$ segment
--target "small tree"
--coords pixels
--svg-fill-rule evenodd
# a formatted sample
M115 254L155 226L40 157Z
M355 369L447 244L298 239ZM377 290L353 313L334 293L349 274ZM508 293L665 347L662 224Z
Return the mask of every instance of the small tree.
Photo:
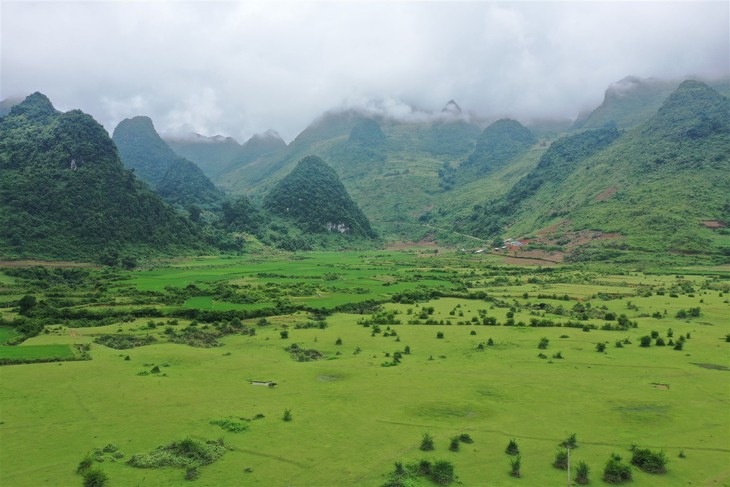
M549 339L545 337L542 337L538 345L538 349L545 349L548 347L549 343Z
M101 470L97 469L89 469L84 472L83 477L83 487L104 487L108 479L108 475Z
M424 433L420 447L421 451L429 451L434 450L434 444L433 439L428 433Z
M335 343L335 345L342 345L343 342L341 338L338 338Z
M290 409L285 409L282 419L284 420L282 421L288 422L292 421L292 413Z
M521 477L521 457L522 456L518 455L517 456L511 459L510 460L511 471L510 475L514 477L519 478Z
M651 345L651 340L652 340L650 336L642 336L640 340L640 347L650 347Z
M455 437L451 438L450 443L449 450L454 452L459 451L459 445L460 441L459 437Z
M567 470L568 466L568 454L566 450L560 449L556 454L553 464L555 468L563 470Z
M439 339L443 339L444 337L444 333L440 331L438 332L437 333L436 338Z
M632 479L631 467L623 463L621 457L615 454L612 454L606 464L603 474L603 480L608 483L614 484L626 482Z
M282 339L288 339L288 337L289 335L287 330L283 330L279 332Z
M664 452L662 451L655 452L649 449L642 449L636 448L633 452L631 463L647 473L659 474L666 473L666 465L668 460Z
M32 295L25 295L18 301L19 311L20 315L27 315L37 304L37 299Z
M589 483L589 473L590 469L588 465L584 461L580 461L576 468L576 473L575 480L579 485L585 485Z
M505 451L508 455L519 455L519 448L515 440L511 439L508 444Z
M600 342L596 344L596 351L600 353L606 352L605 351L606 347L606 343L604 342Z
M562 442L561 441L560 446L570 449L574 449L578 447L577 443L576 434L577 433L572 433L571 435Z

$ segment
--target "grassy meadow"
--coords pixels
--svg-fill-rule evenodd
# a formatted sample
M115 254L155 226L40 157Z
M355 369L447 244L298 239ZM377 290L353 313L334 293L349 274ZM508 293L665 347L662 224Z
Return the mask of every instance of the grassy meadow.
M19 297L30 293L41 303L24 316L44 323L43 331L16 346L0 346L0 357L90 345L91 360L0 366L0 486L82 485L76 466L90 452L113 486L140 485L381 486L398 463L445 460L453 464L457 482L465 486L567 485L567 472L552 466L560 442L575 433L578 447L570 452L572 466L583 460L590 466L590 485L609 485L600 479L608 457L615 452L630 462L632 445L666 452L667 472L656 476L633 467L633 486L730 485L730 303L730 271L725 268L664 269L660 272L596 268L505 266L491 256L426 251L283 254L184 259L134 271L88 270L73 282L45 289L31 276L17 273L3 285ZM189 482L184 468L134 468L125 462L134 455L183 439L222 440L229 450L216 462L199 468L199 478ZM510 477L510 457L504 451L511 438L520 446L521 478ZM20 318L16 300L2 304L6 323ZM320 360L297 361L296 350L317 350ZM450 452L450 439L463 433L474 439ZM212 423L221 419L242 425L237 433ZM418 449L425 433L433 437L435 450ZM15 329L0 328L0 342L16 336ZM437 485L424 477L409 479L413 486ZM255 385L251 381L274 381L275 387ZM111 443L117 448L115 455L101 450ZM643 336L650 336L650 347L639 346ZM292 421L281 419L289 409Z

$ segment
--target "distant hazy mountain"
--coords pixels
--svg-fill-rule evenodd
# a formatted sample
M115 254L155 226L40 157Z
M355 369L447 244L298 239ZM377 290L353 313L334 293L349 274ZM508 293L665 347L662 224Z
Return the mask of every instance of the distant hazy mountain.
M4 255L74 258L86 259L110 252L157 252L186 251L204 247L201 236L196 229L123 167L114 144L105 129L90 116L78 110L62 113L55 110L48 98L36 92L12 108L0 121L0 252Z
M124 119L114 130L113 139L119 150L120 157L125 166L134 170L137 176L148 183L159 194L169 202L183 206L194 205L210 205L220 202L223 195L194 163L176 154L160 137L148 117L139 116L131 119Z
M273 214L293 222L299 227L307 232L341 234L348 236L366 238L376 238L366 217L350 197L334 170L319 157L309 156L301 160L292 172L276 184L264 200L264 208Z
M230 165L230 162L241 152L241 146L234 138L221 136L207 137L197 134L181 137L163 137L163 139L175 153L195 163L207 177L213 180Z

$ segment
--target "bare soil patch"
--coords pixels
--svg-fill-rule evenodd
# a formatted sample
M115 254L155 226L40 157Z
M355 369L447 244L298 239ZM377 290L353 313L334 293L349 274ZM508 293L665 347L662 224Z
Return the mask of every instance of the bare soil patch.
M727 223L717 220L703 220L700 222L704 227L712 229L723 228L727 227Z
M595 200L598 201L603 201L609 198L614 194L615 194L618 189L618 188L614 187L610 187L597 195L596 194Z

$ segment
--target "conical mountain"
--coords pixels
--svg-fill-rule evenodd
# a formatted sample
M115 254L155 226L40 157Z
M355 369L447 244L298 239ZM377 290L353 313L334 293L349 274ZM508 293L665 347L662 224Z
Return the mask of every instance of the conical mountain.
M55 110L48 98L39 93L34 93L12 109L0 122L0 254L87 259L108 251L154 252L203 247L201 236L196 229L123 167L114 144L105 129L90 116L78 110L62 113Z
M505 164L529 150L537 141L531 131L517 121L509 119L503 119L495 122L484 129L477 139L476 146L470 156L459 168L461 174L473 177L483 175L501 167Z
M192 205L211 205L219 202L223 195L194 163L177 155L157 133L149 117L138 116L131 119L124 119L114 130L113 139L119 150L120 156L125 166L135 170L135 174L154 188L156 192L171 203L183 206Z
M302 159L291 173L278 182L264 199L264 208L274 214L292 221L305 231L315 233L338 233L353 237L368 238L375 238L375 234L371 228L368 220L351 198L335 172L320 157L309 156Z

